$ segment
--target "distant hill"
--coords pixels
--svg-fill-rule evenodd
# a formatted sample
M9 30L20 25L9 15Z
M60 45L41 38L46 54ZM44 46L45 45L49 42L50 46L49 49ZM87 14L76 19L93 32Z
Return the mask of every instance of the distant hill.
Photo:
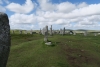
M84 29L83 29L79 29L76 31L88 31Z

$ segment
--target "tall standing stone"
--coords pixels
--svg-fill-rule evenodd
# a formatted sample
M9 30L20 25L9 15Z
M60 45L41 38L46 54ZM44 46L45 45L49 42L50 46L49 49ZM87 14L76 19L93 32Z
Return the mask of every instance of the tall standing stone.
M6 67L7 62L10 50L11 42L10 35L10 31L9 20L7 14L0 12L0 67Z
M47 32L45 32L44 37L44 41L47 42L48 42L48 36Z
M42 32L40 27L40 31L39 34L43 33Z
M44 41L47 42L48 40L48 26L47 26L43 28L44 37Z
M65 28L64 26L63 33L65 36Z
M50 30L50 35L54 35L52 33L52 24Z
M46 31L48 36L48 26L46 26Z
M44 35L45 29L44 27L42 30L42 35Z

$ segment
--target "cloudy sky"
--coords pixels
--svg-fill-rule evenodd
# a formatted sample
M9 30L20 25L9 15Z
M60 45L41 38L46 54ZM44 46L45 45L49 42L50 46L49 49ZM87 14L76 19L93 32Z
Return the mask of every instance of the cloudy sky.
M42 28L46 25L48 25L50 27L51 24L53 27L53 29L59 29L65 27L67 29L83 29L96 30L100 30L100 0L0 0L0 12L4 12L8 14L9 20L10 25L11 29L25 29L29 30L32 29L34 30Z

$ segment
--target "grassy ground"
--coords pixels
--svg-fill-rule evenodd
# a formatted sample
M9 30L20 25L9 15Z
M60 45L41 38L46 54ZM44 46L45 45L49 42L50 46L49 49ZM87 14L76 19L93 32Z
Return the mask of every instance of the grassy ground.
M71 35L67 35L63 36L59 35L49 36L49 40L55 45L53 46L46 46L43 42L43 36L38 34L31 35L29 34L12 34L11 37L11 48L10 55L8 60L7 67L100 67L100 36L91 36L75 35L77 36Z

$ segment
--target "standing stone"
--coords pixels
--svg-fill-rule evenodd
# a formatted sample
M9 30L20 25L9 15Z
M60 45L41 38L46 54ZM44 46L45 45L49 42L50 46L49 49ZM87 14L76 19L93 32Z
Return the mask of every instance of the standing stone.
M48 26L47 26L43 28L44 40L46 43L48 40Z
M43 36L43 28L41 31L41 32Z
M50 30L50 35L54 35L52 33L52 24Z
M58 30L57 33L58 34L61 32Z
M24 34L27 34L27 31L24 31Z
M53 31L53 34L55 34L55 30L53 29L52 33Z
M47 32L45 32L44 39L45 42L48 42L48 36Z
M87 31L84 31L84 36L87 36Z
M74 32L73 35L76 35L76 32Z
M43 32L45 32L45 28L43 28L42 31L42 35L46 34Z
M41 27L40 30L39 34L43 33L41 31Z
M30 34L33 34L33 31L31 29Z
M94 33L94 36L97 36L97 33Z
M60 34L63 35L63 31L64 30L60 29Z
M0 67L6 67L7 62L10 50L11 42L10 35L10 31L9 20L7 14L3 13L0 12Z
M13 29L12 34L14 34L14 30Z
M62 34L62 29L60 29L60 34Z
M20 29L19 33L22 34L22 31Z
M63 30L63 35L65 35L65 26Z
M48 36L48 26L46 26L46 28L45 33L46 31Z

